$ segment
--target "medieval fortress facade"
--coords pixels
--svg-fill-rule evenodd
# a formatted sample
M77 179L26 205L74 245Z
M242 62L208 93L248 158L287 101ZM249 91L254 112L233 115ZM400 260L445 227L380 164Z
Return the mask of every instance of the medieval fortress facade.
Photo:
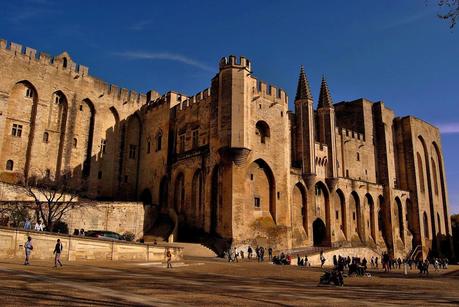
M301 69L293 111L288 110L288 95L281 89L258 80L252 74L251 63L247 58L231 56L222 58L209 88L193 96L171 91L162 95L154 91L142 94L112 85L89 75L87 67L74 63L66 52L54 57L0 39L0 182L16 183L37 176L81 178L88 197L106 200L142 200L145 204L149 226L153 231L162 214L168 214L177 229L196 230L240 244L263 242L282 248L313 246L368 246L397 255L406 255L419 246L425 256L429 250L449 250L451 232L445 171L439 129L413 116L398 117L382 102L373 102L366 99L333 103L326 81L322 81L319 98L314 101L305 72Z

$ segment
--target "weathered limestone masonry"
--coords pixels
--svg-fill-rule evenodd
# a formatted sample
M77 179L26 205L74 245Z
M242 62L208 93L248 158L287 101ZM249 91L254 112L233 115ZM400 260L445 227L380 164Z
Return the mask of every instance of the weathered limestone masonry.
M100 240L92 238L47 233L31 231L25 231L6 228L0 228L0 259L9 258L24 258L24 246L28 236L32 236L33 249L31 258L33 263L36 259L53 261L54 256L53 252L57 239L60 239L64 249L60 259L68 261L94 260L99 261L136 261L165 262L167 249L171 252L173 261L183 260L183 247L178 246L171 244L166 244L148 245L128 242L104 240Z
M326 81L322 81L317 107L302 67L295 100L295 113L289 111L287 94L281 89L261 81L252 74L251 62L247 58L231 56L223 58L209 88L193 96L171 91L161 96L154 91L141 95L107 84L88 75L88 68L74 63L66 52L54 58L41 54L37 59L35 50L0 41L0 180L11 182L22 180L40 170L51 176L60 176L68 172L85 179L90 197L111 200L142 200L145 206L147 233L166 238L172 231L178 239L204 233L213 238L225 238L237 245L268 244L280 249L313 246L350 247L365 246L397 256L405 256L417 250L425 257L429 251L446 254L451 252L451 226L448 219L448 202L444 163L438 129L414 117L395 118L394 113L381 102L372 102L365 99L333 103Z

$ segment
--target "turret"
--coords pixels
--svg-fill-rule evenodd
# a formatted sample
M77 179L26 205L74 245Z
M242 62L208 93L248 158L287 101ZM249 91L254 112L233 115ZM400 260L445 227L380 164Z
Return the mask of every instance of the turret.
M216 97L218 102L218 130L220 150L222 157L226 160L230 160L238 164L244 162L249 152L249 140L248 136L250 107L249 102L249 93L248 89L250 84L251 66L250 61L244 57L237 58L233 56L221 58L219 65L220 70L213 82L219 82L214 86L218 88L218 97Z
M307 177L314 177L316 173L314 159L315 155L314 122L314 118L313 99L307 78L302 65L301 67L295 100L296 126L296 160L301 163L302 173Z
M330 94L328 86L324 77L322 77L318 106L319 134L318 132L320 142L326 144L328 148L328 153L329 161L327 165L327 177L336 178L337 176L336 151L335 121L335 111L333 105L332 99Z

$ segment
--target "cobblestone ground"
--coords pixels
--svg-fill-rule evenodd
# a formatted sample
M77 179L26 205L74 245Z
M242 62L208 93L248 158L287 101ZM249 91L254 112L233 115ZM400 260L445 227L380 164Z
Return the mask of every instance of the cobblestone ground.
M107 262L65 263L63 268L54 269L51 262L33 261L31 266L24 266L17 260L0 260L0 306L47 305L113 306L126 305L132 306L209 305L237 305L241 306L280 305L391 305L399 304L436 306L440 304L459 305L459 266L452 266L447 270L432 272L429 277L420 277L416 271L411 271L405 277L400 269L389 273L371 271L373 277L346 277L344 287L318 286L318 281L322 271L318 268L300 268L293 266L277 266L267 263L246 262L228 263L222 260L209 260L193 259L169 269L145 263L119 263Z

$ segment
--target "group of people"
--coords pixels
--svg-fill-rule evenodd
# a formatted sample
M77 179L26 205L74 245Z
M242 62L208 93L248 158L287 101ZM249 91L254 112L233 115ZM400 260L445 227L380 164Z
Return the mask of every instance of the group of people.
M38 231L44 231L46 227L45 226L43 222L39 220L38 219L34 226L33 230ZM32 221L27 218L26 218L24 222L24 227L23 225L24 230L32 230Z
M64 247L60 240L61 239L57 239L55 247L53 251L54 257L54 267L58 267L58 265L62 267L63 265L60 258ZM29 235L24 245L25 253L25 258L24 265L30 265L30 256L33 250L33 246L32 239Z
M229 247L224 253L224 257L227 258L228 262L238 262L239 258L243 259L245 258L245 254L244 249L240 248L239 249L235 247ZM254 249L253 250L251 246L247 246L247 260L251 260L255 258L255 255L258 262L264 262L265 255L266 249L262 246L258 246ZM269 261L272 261L273 257L273 249L269 246L267 250L268 253Z

